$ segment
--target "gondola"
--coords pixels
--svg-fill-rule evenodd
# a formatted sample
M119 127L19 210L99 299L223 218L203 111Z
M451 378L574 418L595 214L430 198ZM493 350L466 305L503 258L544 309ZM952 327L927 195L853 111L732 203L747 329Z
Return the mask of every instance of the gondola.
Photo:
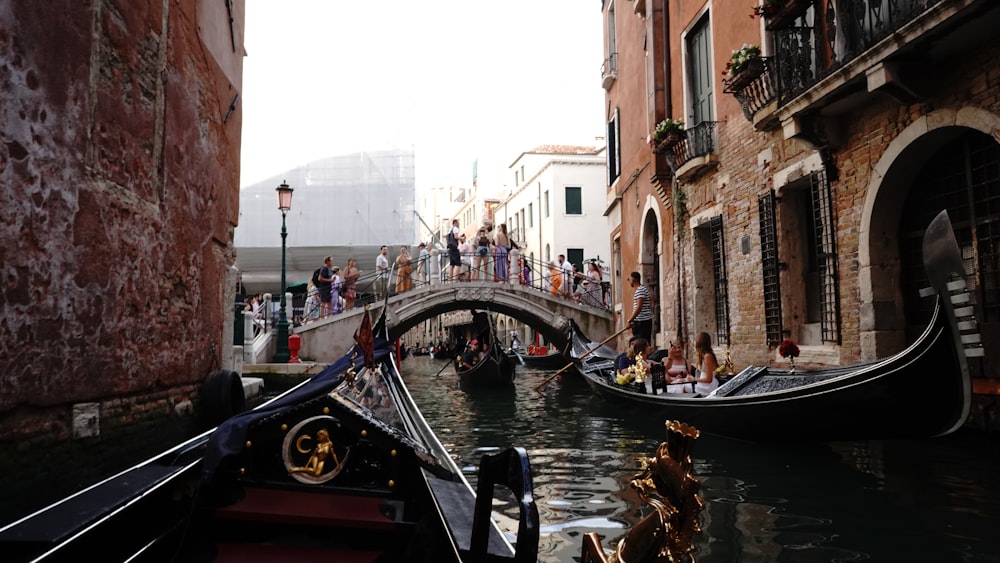
M945 211L931 222L923 239L924 264L932 287L921 294L937 299L931 321L920 337L902 352L884 359L852 366L817 369L777 369L767 366L749 366L706 397L664 392L664 380L649 376L641 383L618 384L614 367L614 350L604 346L585 358L582 354L595 345L578 331L571 328L573 343L569 350L588 384L601 395L630 402L651 416L682 421L706 432L757 441L778 440L837 440L934 437L949 434L962 426L970 413L971 387L966 356L980 356L983 351L966 290L961 254Z
M478 336L473 341L480 342L484 340L490 343L487 350L471 368L463 369L462 364L462 354L455 357L455 370L462 387L509 387L514 385L515 375L515 361L507 355L496 333L494 323L487 312L473 312L473 333Z
M515 350L508 351L508 356L516 363L529 369L546 371L558 369L566 366L569 362L562 353L557 351L548 353L544 355L536 355L528 353L521 349Z
M530 467L524 449L514 448L482 458L476 492L426 423L402 381L384 335L374 337L366 314L355 345L342 359L308 381L249 412L232 417L216 428L78 493L0 529L0 551L6 561L324 561L535 561L539 531L538 512L532 500ZM514 494L512 504L520 510L514 549L512 531L501 531L491 516L494 484L504 485Z

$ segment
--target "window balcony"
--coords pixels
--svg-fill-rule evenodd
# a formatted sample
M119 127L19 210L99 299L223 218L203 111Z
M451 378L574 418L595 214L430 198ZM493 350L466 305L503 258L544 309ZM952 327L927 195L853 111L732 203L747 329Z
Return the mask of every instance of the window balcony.
M836 137L828 134L835 123L811 123L818 119L829 119L871 102L873 96L885 94L905 104L917 103L942 86L934 69L979 44L995 41L995 31L1000 25L1000 2L985 0L957 2L949 0L903 0L888 3L883 0L860 0L853 2L816 2L786 27L772 31L775 57L763 58L763 70L752 79L725 82L725 92L733 94L740 103L745 115L757 129L771 128L780 121L788 137L799 136L818 145L831 145ZM805 118L820 114L825 118Z
M617 78L617 53L612 53L604 62L601 69L602 81L602 88L608 90Z
M676 177L681 180L693 179L718 165L718 156L716 152L716 128L717 122L700 122L695 128L686 129L683 136L671 145L665 148L666 159Z
M778 83L774 57L759 57L749 61L743 71L724 81L724 92L734 95L741 106L745 117L752 122L757 130L769 129L777 126L776 112L778 95Z

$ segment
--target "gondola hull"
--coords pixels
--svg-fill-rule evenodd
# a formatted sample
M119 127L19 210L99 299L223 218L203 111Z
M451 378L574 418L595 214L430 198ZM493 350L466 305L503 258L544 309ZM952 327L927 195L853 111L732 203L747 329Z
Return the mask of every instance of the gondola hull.
M359 347L308 382L250 412L230 418L216 429L45 509L0 529L0 549L6 561L78 561L82 560L179 561L291 561L306 560L353 561L511 561L520 556L533 560L537 551L538 515L531 498L530 468L523 450L511 449L496 457L483 456L478 497L429 427L406 390L385 340L378 339L367 365ZM489 516L494 483L513 489L520 512L517 552Z
M556 370L564 367L571 362L558 352L554 352L539 356L512 352L507 355L516 363L523 366L528 369L545 371Z
M513 387L515 380L516 371L515 360L511 359L501 348L499 342L494 341L484 358L471 368L464 370L456 363L456 372L463 387Z
M752 365L706 397L665 392L665 385L651 377L641 383L618 384L611 349L605 347L585 357L580 351L590 349L591 341L575 330L570 354L577 358L577 366L589 385L600 395L633 403L658 421L667 418L693 425L702 431L756 441L781 440L836 440L933 437L948 434L963 426L970 410L972 390L965 356L982 354L971 313L964 284L961 256L945 214L941 214L929 228L924 242L926 267L938 300L931 321L922 335L904 351L882 360L859 365L810 370L791 370Z

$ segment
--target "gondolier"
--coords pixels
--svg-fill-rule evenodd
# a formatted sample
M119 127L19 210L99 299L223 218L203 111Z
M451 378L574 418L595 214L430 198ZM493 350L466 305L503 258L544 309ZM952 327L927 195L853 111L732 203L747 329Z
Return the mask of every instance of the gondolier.
M641 283L641 277L639 272L632 272L630 276L630 283L634 289L633 302L633 310L628 320L628 326L632 328L633 336L637 338L643 338L652 343L652 307L648 288Z

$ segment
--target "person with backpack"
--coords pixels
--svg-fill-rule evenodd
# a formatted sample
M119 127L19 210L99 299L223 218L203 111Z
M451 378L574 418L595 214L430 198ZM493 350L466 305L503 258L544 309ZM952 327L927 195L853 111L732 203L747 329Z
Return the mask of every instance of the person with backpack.
M453 282L459 280L462 265L461 256L459 249L459 240L460 232L458 219L453 219L451 228L448 233L446 239L451 274L450 278Z

